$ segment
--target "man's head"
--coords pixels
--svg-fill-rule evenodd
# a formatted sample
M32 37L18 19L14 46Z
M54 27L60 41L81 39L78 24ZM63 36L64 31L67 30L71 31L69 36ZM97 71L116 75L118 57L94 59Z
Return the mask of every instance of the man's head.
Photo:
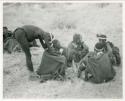
M98 35L100 34L97 34L97 38L98 38L100 43L105 43L107 39L107 36L102 34Z
M4 28L3 26L3 34L7 34L8 30L9 29L5 26Z
M44 36L44 40L46 44L47 43L50 45L52 45L52 41L54 40L54 37L52 33L45 32Z
M59 41L60 40L54 39L52 43L53 43L53 47L57 49L60 49L61 47L61 45Z
M73 35L73 42L77 44L81 43L82 41L82 36L81 35L76 33L76 34Z
M97 53L105 51L104 50L104 44L99 42L95 44L94 51Z

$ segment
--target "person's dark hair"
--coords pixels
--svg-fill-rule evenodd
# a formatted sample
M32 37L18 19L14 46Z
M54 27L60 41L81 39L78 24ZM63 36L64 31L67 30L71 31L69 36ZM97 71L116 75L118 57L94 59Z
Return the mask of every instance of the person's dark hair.
M5 26L2 28L7 30L8 28Z
M60 49L61 47L59 40L55 39L51 42L53 43L53 47L57 49Z
M99 40L101 40L106 41L107 37L106 35L102 34L98 34L96 35Z
M73 42L78 43L76 42L82 38L82 36L80 34L76 33L73 35Z
M103 43L99 43L99 42L95 44L94 50L97 51L103 51L104 47L104 44Z

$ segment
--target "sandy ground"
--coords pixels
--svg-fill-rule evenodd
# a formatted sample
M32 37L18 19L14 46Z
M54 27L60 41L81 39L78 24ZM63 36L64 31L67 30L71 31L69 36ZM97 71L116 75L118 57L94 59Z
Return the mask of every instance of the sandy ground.
M67 46L72 39L73 34L76 32L81 33L86 44L89 46L90 50L93 50L94 45L97 41L96 34L99 33L103 33L108 36L108 40L112 41L115 45L119 47L121 55L122 56L122 4L109 4L102 8L101 9L99 4L73 4L69 3L67 4L8 4L4 5L3 11L3 22L4 26L8 26L9 29L13 30L16 28L26 24L31 24L35 25L40 26L43 30L51 32L60 40L62 45ZM25 57L24 53L22 52L20 53L12 53L11 55L6 53L3 56L3 97L6 98L122 98L122 65L118 67L114 67L117 73L114 79L110 82L102 84L94 84L86 82L81 79L76 78L76 77L69 68L66 72L67 76L72 77L72 80L60 81L54 81L52 80L45 83L39 83L40 80L32 81L28 80L28 72L26 68ZM37 69L41 61L43 51L43 47L38 48L31 48L33 64L35 69Z

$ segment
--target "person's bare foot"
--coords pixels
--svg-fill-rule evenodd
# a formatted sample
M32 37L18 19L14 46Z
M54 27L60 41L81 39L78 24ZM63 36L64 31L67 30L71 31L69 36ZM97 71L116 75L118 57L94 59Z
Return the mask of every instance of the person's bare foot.
M40 83L43 83L47 81L48 80L41 80Z
M37 73L33 72L30 72L29 80L34 81L38 80L40 77Z
M86 77L83 79L86 81L88 81L88 78Z

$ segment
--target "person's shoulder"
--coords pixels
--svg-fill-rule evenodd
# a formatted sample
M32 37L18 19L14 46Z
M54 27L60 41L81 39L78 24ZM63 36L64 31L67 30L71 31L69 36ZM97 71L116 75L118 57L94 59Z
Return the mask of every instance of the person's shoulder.
M68 48L74 47L73 46L73 42L72 41L68 44Z
M91 51L89 53L88 52L86 56L89 57L93 57L95 54L95 52Z
M72 45L72 41L70 42L69 43L68 45Z
M107 40L107 44L111 46L109 47L114 47L114 44L112 42L108 41Z
M83 47L88 49L89 48L85 42L82 42Z

